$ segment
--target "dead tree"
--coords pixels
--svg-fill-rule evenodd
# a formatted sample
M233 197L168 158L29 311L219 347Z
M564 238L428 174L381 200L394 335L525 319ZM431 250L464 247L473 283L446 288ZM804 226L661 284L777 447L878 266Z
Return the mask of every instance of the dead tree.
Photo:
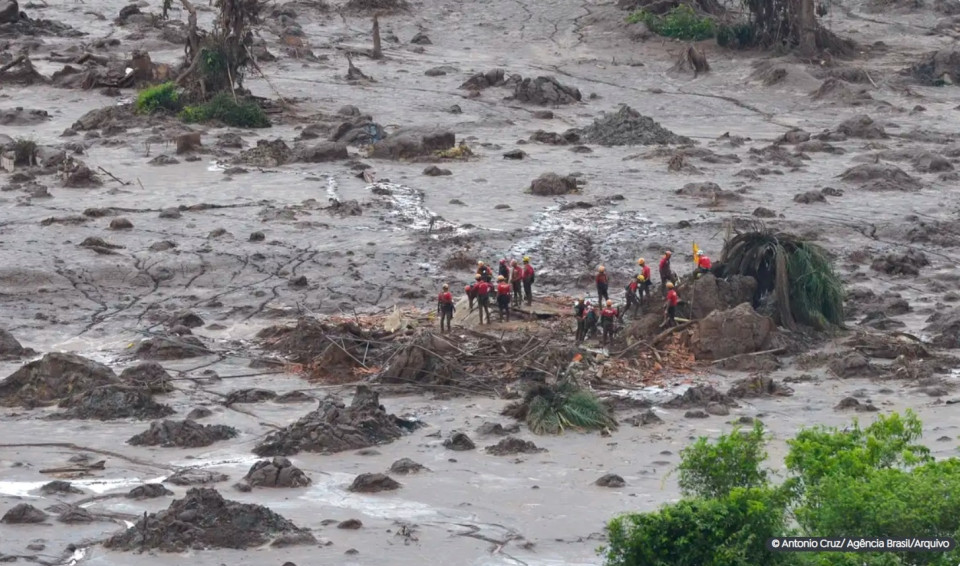
M798 49L802 56L812 57L824 52L839 56L850 55L855 52L855 45L851 41L840 38L819 24L815 0L744 0L744 4L750 14L750 25L755 29L755 39L757 44L770 47L784 45Z
M184 86L197 98L204 100L214 93L225 91L233 92L242 87L243 74L247 66L253 63L248 51L254 37L249 30L250 24L255 23L259 12L258 0L215 0L219 11L214 30L206 35L196 28L196 11L188 0L180 0L189 14L187 43L185 47L186 60L190 63L177 79L177 84Z
M373 36L373 49L371 57L376 60L383 58L379 23L378 15L376 13L373 17L373 28L372 32Z

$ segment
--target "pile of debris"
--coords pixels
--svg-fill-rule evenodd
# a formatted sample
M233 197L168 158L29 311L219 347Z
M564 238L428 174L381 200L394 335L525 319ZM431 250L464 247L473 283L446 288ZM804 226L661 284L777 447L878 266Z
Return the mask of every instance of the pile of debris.
M129 444L137 446L154 446L192 448L208 446L218 441L231 439L238 435L238 431L232 427L224 425L202 425L188 419L183 421L177 421L165 420L151 423L150 428L128 440Z
M29 408L53 405L69 397L79 395L107 385L121 385L120 381L112 369L104 365L75 354L65 353L48 353L39 360L27 363L0 383L0 405L9 407L14 406Z
M109 538L103 543L105 548L126 551L158 550L162 552L178 552L218 548L241 549L260 546L272 541L272 546L282 546L295 544L316 544L316 540L308 530L299 528L290 521L267 508L259 505L241 503L224 499L214 488L192 488L183 499L176 500L165 510L145 516L133 526Z
M691 145L695 142L689 138L678 135L666 129L652 119L639 113L628 106L623 105L617 112L606 114L591 125L576 131L583 141L606 146L668 144Z
M303 451L329 454L346 450L359 449L391 442L399 438L405 429L410 430L415 424L387 413L380 403L378 394L365 385L359 385L349 408L336 397L329 397L321 401L318 408L287 427L270 434L254 448L254 453L260 456L289 456Z
M304 487L311 484L311 479L301 470L284 457L276 457L271 460L263 460L254 464L244 478L245 486L252 487L265 487L288 488Z
M170 415L175 412L170 406L154 401L152 393L146 389L116 385L108 385L95 388L70 397L60 402L59 407L67 409L50 417L57 419L82 419L113 420L127 418L142 420L159 419Z

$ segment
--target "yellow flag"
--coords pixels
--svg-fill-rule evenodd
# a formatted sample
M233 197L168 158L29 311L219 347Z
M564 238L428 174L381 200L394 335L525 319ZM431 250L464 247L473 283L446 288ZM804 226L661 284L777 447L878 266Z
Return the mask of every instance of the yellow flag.
M694 242L692 245L693 255L693 260L696 266L697 265L698 265L697 253L699 249L698 245Z

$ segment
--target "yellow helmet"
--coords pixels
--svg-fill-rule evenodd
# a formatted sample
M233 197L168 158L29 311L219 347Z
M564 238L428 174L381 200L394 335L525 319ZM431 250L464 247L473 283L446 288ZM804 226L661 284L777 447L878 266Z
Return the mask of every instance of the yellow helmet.
M442 287L444 290L448 290L449 289L449 285L445 283Z
M672 282L667 282L666 284L666 288L671 289L675 288L674 287L674 283Z
M645 259L643 258L641 258L637 260L638 265L644 265L645 263Z
M602 265L601 264L598 268L599 273L600 272L604 272L605 271L605 267Z
M530 257L528 256L524 256L523 258L523 262L525 263L529 263L530 261Z
M642 274L637 276L637 280L640 282L644 282L645 280L644 276Z
M484 265L484 262L482 261L478 261L477 264L480 268L481 267Z

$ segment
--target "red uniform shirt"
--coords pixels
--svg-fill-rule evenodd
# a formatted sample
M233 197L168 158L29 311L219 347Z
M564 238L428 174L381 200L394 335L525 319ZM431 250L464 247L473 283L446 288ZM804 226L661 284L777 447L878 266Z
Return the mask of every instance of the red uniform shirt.
M506 295L510 295L512 291L510 284L506 283L507 282L502 282L497 285L497 291L498 295L502 296Z
M671 259L667 256L663 256L660 261L659 264L659 270L663 270L665 266L669 261Z
M596 282L598 283L602 283L606 284L607 282L607 276L605 272L601 272L596 275Z
M635 292L636 291L638 286L638 282L635 280L629 284L629 288L631 292Z
M528 264L523 267L523 281L529 281L534 275L534 268Z
M524 276L524 269L518 265L513 267L513 272L511 277L511 281L521 281Z
M646 281L650 281L651 274L651 270L648 265L644 265L642 269L642 274L645 280Z
M672 289L667 292L666 299L669 306L677 306L678 302L679 302L679 298L675 290Z
M705 255L699 256L698 264L700 268L708 270L711 268L711 261L709 257Z
M486 282L481 280L481 281L477 283L474 287L477 294L479 296L487 295L489 293L491 285Z
M601 312L601 317L608 319L616 318L617 314L617 309L613 307L606 307Z
M453 304L453 298L451 292L441 292L438 297L438 302L442 304Z

